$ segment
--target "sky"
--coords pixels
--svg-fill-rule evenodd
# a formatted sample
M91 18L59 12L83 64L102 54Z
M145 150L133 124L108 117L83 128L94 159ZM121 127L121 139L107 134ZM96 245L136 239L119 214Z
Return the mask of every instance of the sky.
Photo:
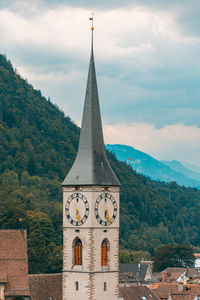
M89 18L94 11L94 50L100 102L104 132L105 143L129 145L160 160L178 160L200 166L200 11L200 0L194 0L104 0L100 1L94 0L0 0L0 53L5 54L23 78L27 79L36 89L40 89L43 95L61 108L76 124L80 125L82 115L90 52L91 35Z

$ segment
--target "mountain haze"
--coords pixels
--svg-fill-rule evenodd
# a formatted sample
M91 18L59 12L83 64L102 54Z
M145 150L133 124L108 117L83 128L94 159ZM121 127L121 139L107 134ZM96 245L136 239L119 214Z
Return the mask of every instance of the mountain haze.
M184 166L190 170L194 171L196 173L200 173L200 166L194 165L186 162L182 162L183 166Z
M139 173L149 177L154 180L169 182L175 181L181 185L200 188L200 173L194 172L185 167L180 163L176 161L169 162L165 161L159 161L141 151L137 150L131 146L123 145L115 144L117 145L111 145L107 144L106 147L109 151L113 152L120 161L124 161L128 163L133 169Z
M61 183L72 165L77 151L80 129L61 110L46 99L15 71L5 56L0 55L0 177L0 228L28 228L28 243L29 273L61 272L62 268L62 194ZM181 187L174 182L168 184L154 181L142 175L136 173L127 163L121 162L111 153L107 152L109 161L121 184L120 209L120 248L143 252L145 258L150 258L162 244L177 243L185 242L199 248L200 242L200 229L198 225L200 202L200 191L191 188ZM19 218L24 219L20 223Z
M192 170L186 167L178 161L174 160L170 161L163 161L161 162L168 166L173 170L177 172L179 172L183 174L188 178L195 179L193 180L198 180L200 183L200 171L198 172Z

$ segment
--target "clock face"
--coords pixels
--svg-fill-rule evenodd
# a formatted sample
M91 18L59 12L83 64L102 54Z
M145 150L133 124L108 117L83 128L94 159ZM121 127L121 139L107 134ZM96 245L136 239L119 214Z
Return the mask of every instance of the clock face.
M87 220L89 213L89 204L85 196L80 193L73 193L67 200L65 207L65 211L67 219L71 224L75 226L79 226L83 224Z
M94 210L96 218L99 223L104 226L108 226L112 224L114 221L117 215L117 205L116 201L112 195L108 193L102 193L97 199L95 203L95 207Z

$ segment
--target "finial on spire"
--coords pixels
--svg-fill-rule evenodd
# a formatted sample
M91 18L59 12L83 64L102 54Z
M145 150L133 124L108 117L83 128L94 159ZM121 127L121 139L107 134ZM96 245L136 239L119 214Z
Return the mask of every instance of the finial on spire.
M92 15L89 19L91 22L92 20L92 24L91 29L93 32L94 28L93 23L94 17L94 13L92 11Z
M94 18L94 14L92 11L92 16L88 19L92 22L91 31L91 58L92 60L94 55L93 52L93 34L94 28L93 24Z

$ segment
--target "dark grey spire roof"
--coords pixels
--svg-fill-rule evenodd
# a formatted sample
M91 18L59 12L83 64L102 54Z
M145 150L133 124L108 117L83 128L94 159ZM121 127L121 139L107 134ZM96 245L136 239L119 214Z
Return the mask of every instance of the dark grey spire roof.
M92 33L92 40L91 53L87 83L82 123L78 152L76 158L72 167L63 182L63 185L90 185L115 186L119 186L120 184L113 171L107 159L104 144L100 111L98 95L96 76L94 59L93 48L93 30Z

